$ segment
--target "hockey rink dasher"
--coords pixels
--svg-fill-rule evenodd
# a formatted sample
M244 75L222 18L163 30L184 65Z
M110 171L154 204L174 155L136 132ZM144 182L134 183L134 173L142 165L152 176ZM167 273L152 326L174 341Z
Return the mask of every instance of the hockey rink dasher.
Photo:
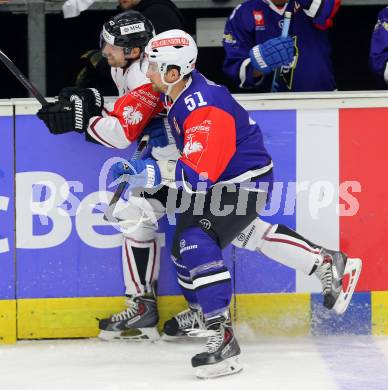
M378 133L386 131L383 118L387 116L386 97L383 92L372 96L347 95L331 98L308 96L294 100L284 100L280 94L270 100L258 95L248 101L245 96L239 101L251 111L251 115L260 125L275 163L275 180L283 184L279 211L266 219L286 223L314 241L317 236L327 240L322 244L334 249L339 247L349 255L356 254L363 259L363 271L350 306L342 318L322 309L318 281L272 263L259 255L237 250L236 281L238 321L248 324L257 334L289 334L293 335L346 333L367 334L388 334L387 312L388 268L379 248L384 236L372 232L385 232L386 211L380 205L386 203L385 183L374 167L388 163L384 145L379 144ZM39 107L37 102L27 101L1 101L2 142L0 156L0 168L5 174L0 177L0 205L2 216L0 224L0 254L5 275L0 286L0 304L4 315L0 320L2 342L11 342L17 338L88 337L98 334L96 318L118 310L123 306L118 236L102 220L102 214L87 212L86 204L97 200L98 180L89 172L97 172L104 161L111 156L127 157L128 151L114 151L83 143L77 134L63 135L59 141L52 137L34 115ZM45 179L52 179L56 184L69 186L69 191L79 202L79 213L71 218L53 213L46 224L26 210L26 204L37 183ZM168 317L181 309L182 303L167 250L164 246L159 291L162 316ZM310 208L312 183L320 182L333 184L333 193L344 191L343 182L361 183L342 193L341 202L328 202L329 191L318 192L322 208ZM354 216L346 215L349 210L351 194L358 202L359 208ZM33 199L38 203L50 199L50 191L46 190L40 199ZM168 245L171 240L171 229L163 238ZM295 188L305 182L311 191ZM16 114L14 138L13 115L14 105ZM73 182L80 182L84 185L81 191ZM16 198L14 191L14 169L16 173ZM226 263L232 260L226 249ZM339 216L338 203L345 215ZM13 235L15 223L17 247ZM167 221L163 221L163 229L167 228ZM294 209L291 200L293 195L295 200Z

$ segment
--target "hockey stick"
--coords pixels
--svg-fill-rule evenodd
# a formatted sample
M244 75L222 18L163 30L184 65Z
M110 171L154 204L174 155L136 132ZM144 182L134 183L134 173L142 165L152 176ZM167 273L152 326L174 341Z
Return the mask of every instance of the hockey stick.
M121 219L114 217L113 214L118 201L125 190L131 176L127 174L122 176L122 181L118 186L112 198L104 215L103 219L112 223L119 223ZM149 139L149 135L144 135L141 139L133 156L132 155L132 159L139 159L142 153L145 149L148 143Z
M0 59L4 64L33 96L37 99L42 106L45 106L49 104L47 100L44 97L32 84L25 76L16 66L9 58L5 53L0 50Z
M288 36L289 29L291 20L292 14L290 11L286 11L284 15L283 24L281 35L284 38ZM277 92L278 90L279 85L278 83L278 79L280 75L280 70L278 67L275 71L271 89L271 92Z

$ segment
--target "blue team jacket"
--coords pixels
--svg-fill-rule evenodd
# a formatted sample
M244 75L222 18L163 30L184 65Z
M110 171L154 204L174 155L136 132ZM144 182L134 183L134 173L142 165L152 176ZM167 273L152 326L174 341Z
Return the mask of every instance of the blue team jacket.
M296 58L291 67L282 67L278 91L330 91L336 88L331 59L331 48L329 43L327 30L332 24L332 20L340 5L340 0L302 0L293 2L291 23L289 33L294 40L296 51ZM257 84L258 80L253 78L253 68L250 63L249 52L251 48L272 38L280 36L283 22L283 17L286 7L280 9L272 4L269 0L249 0L236 7L226 22L223 40L223 44L225 51L224 72L241 88L255 88L261 92L269 92L274 74L267 75L261 83Z

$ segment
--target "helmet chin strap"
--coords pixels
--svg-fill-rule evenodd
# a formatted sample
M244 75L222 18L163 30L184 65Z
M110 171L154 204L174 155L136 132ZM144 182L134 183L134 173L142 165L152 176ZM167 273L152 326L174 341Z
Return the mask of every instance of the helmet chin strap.
M163 73L161 79L163 83L163 84L167 86L167 90L164 94L170 96L173 86L175 85L182 80L184 76L181 74L179 78L175 81L171 83L167 82L165 79L165 77L166 73Z

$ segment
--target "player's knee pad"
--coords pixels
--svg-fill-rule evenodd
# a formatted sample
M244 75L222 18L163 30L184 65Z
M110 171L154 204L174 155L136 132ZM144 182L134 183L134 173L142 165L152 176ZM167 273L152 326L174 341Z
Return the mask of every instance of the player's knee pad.
M257 218L252 222L242 231L238 235L232 242L233 245L239 248L247 249L253 251L260 250L263 242L263 238L271 228L272 225L264 221L259 218Z

